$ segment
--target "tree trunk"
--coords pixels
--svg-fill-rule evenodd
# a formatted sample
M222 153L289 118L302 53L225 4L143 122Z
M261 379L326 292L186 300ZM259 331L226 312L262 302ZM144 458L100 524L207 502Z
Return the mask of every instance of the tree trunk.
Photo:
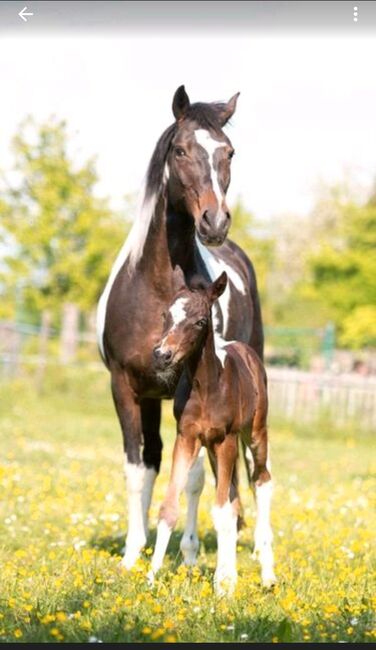
M75 360L77 350L79 329L79 310L76 304L70 303L63 304L62 325L60 343L60 359L63 364L68 364Z
M45 308L42 313L41 327L39 332L38 351L38 362L35 380L36 380L36 387L39 393L41 391L44 377L47 360L48 344L48 340L50 331L51 319L51 312Z

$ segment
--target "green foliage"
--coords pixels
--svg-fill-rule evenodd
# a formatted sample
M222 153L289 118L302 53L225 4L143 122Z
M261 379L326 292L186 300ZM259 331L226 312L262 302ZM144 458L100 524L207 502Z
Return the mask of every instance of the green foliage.
M0 201L0 214L4 242L7 238L6 271L1 275L4 287L22 287L23 298L31 309L39 312L46 308L56 311L64 301L75 303L83 310L90 310L95 304L108 275L109 261L113 259L125 235L125 225L123 219L111 211L106 200L96 197L95 186L98 180L93 160L88 160L80 166L74 164L69 153L67 126L65 122L53 120L40 126L29 117L21 125L12 143L14 158L14 182L3 191Z
M340 343L353 348L376 345L376 324L375 320L376 286L375 282L376 272L376 205L371 202L365 205L359 205L349 202L339 207L339 218L332 228L322 236L317 249L309 258L308 266L312 280L312 291L327 306L338 329Z

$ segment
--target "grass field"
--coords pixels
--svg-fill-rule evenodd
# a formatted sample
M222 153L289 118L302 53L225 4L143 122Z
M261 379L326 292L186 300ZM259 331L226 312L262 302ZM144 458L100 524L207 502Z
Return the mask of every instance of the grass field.
M254 506L243 477L242 493L247 525L238 538L239 585L232 599L216 599L211 588L217 550L210 512L214 497L213 482L208 470L198 526L201 542L198 566L190 572L180 566L179 542L185 505L183 500L182 517L170 545L165 568L151 589L145 579L153 541L157 514L167 480L174 427L167 408L164 424L164 462L157 482L151 515L152 537L137 568L128 574L118 570L125 529L125 495L121 436L110 398L107 374L98 373L79 378L75 374L55 376L41 396L36 395L31 381L24 380L1 386L0 407L1 463L0 563L1 567L0 642L94 642L187 641L198 642L367 642L376 640L371 614L376 592L372 576L372 555L375 483L372 479L371 452L372 438L353 430L352 436L324 428L326 424L307 432L275 425L270 429L275 492L272 517L278 586L270 593L260 586L259 566L251 559Z

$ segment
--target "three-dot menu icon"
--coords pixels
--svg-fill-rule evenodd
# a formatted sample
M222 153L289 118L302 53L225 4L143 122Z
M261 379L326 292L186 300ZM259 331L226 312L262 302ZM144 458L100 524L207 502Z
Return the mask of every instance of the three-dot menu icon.
M353 8L353 18L354 22L357 22L358 20L358 8L359 7L355 6Z

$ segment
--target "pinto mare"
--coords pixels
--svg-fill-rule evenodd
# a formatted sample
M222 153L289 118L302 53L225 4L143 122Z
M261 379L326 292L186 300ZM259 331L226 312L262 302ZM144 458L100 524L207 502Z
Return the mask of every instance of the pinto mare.
M214 524L217 532L218 552L215 585L218 594L234 588L237 576L236 560L238 504L232 489L232 479L236 468L238 437L242 438L252 456L254 468L253 477L257 511L255 538L255 553L260 559L263 585L269 587L276 582L273 568L272 533L269 518L272 485L268 462L267 401L266 375L263 365L256 352L245 343L237 341L224 341L213 329L211 314L212 305L224 292L228 280L224 271L215 282L203 289L188 290L182 276L182 288L177 294L169 308L161 341L154 353L161 372L166 372L177 364L185 363L175 394L174 411L177 422L177 435L174 448L172 469L167 493L160 510L156 544L149 578L153 580L155 572L160 569L172 530L178 518L179 496L185 484L191 467L198 455L202 445L206 447L216 476L216 503L213 509Z
M225 103L190 103L184 87L180 86L175 93L172 106L175 122L164 131L157 143L148 168L142 208L116 260L98 305L97 316L98 342L102 357L110 372L113 399L122 430L125 454L125 470L128 498L128 528L123 566L131 568L147 540L148 514L154 482L160 468L162 448L160 432L161 400L173 398L181 370L177 364L170 372L161 373L156 366L153 351L162 334L164 320L163 315L176 291L176 268L182 269L187 287L199 279L208 283L225 268L229 277L228 287L216 305L216 327L223 337L247 342L262 355L263 333L255 274L250 261L238 246L226 239L231 220L226 201L226 194L230 181L230 167L234 149L223 128L235 111L238 94ZM193 563L198 549L196 529L198 500L203 487L203 459L199 456L187 480L188 517L180 547L186 563Z

